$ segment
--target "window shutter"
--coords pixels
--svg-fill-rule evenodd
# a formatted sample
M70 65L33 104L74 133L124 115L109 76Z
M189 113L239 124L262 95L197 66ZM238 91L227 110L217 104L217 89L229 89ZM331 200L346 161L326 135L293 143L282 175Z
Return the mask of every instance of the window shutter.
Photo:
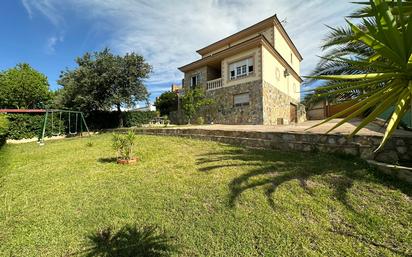
M248 105L250 100L249 97L249 93L244 93L242 94L234 95L234 106L237 106Z

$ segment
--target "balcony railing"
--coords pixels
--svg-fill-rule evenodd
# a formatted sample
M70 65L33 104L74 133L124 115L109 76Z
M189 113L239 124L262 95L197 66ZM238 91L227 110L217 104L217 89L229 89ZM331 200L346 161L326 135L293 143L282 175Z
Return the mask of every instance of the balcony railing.
M207 82L207 90L213 90L217 89L222 88L223 85L222 78L219 78L214 80L208 81Z

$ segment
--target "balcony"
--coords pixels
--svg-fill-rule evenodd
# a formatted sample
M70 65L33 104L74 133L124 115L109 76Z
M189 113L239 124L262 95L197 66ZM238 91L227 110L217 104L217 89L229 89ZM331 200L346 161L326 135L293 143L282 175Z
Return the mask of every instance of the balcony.
M208 81L207 80L206 89L208 91L217 89L222 88L223 85L222 78L217 78L219 79L216 79Z

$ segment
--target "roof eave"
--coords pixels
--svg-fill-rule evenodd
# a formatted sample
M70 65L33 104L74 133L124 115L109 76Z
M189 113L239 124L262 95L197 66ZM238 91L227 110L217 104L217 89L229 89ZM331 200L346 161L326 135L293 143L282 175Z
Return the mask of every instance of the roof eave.
M221 51L213 55L206 57L183 66L178 69L182 72L186 72L201 67L206 64L214 58L224 58L225 54L229 53L232 51L240 51L251 48L254 46L258 46L262 45L272 52L275 57L285 68L289 70L292 74L299 82L303 81L296 71L287 62L280 54L267 40L264 36L260 35L256 37L227 49Z
M197 68L197 66L201 67L203 63L206 64L210 61L216 58L224 58L225 54L226 54L232 51L242 51L246 49L252 48L253 46L257 46L261 42L262 36L260 35L246 41L223 50L207 57L198 60L178 68L181 72L186 72Z
M228 44L230 44L231 40L232 39L243 34L247 34L244 36L247 36L249 32L261 27L264 27L269 25L274 24L275 19L276 15L274 15L270 17L257 23L242 30L226 37L207 46L196 51L199 54L203 56L209 52L213 51L213 49L217 49L224 46Z

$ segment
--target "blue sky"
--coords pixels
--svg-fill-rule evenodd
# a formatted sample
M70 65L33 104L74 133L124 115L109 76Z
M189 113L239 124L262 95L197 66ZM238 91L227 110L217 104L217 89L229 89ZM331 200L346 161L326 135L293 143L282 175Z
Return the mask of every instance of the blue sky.
M356 7L345 0L255 0L251 2L243 0L65 0L3 0L0 5L0 29L2 36L0 43L0 71L25 61L47 76L52 89L59 88L56 82L62 70L75 67L74 59L88 51L96 51L108 46L114 53L121 54L133 51L143 55L149 63L153 65L154 71L147 83L152 99L170 88L170 83L180 83L183 75L176 68L199 58L195 51L211 43L276 13L281 20L286 19L286 29L304 57L301 73L305 75L313 68L320 53L319 46L327 31L324 24L334 26L344 24L343 16L348 14Z

